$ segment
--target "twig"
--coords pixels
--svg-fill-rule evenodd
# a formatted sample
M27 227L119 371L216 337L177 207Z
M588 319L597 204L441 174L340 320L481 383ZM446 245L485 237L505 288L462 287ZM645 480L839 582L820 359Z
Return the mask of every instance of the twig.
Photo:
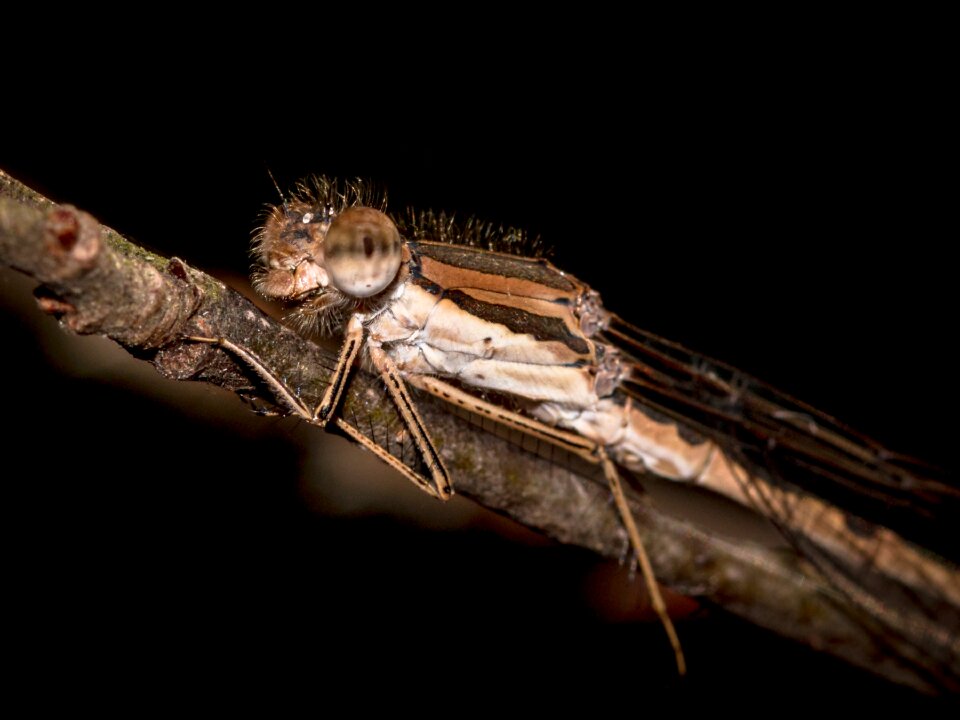
M238 293L180 260L162 258L137 247L86 214L68 206L56 206L0 171L0 260L40 281L47 289L39 304L45 311L59 316L64 327L77 333L106 335L141 357L147 356L162 375L177 379L209 382L268 405L275 399L234 358L210 346L182 340L187 335L221 336L252 351L281 377L294 378L305 399L319 398L336 359L328 352L263 314ZM790 638L825 648L852 663L923 690L934 690L927 674L943 675L944 667L927 668L915 637L900 650L912 660L908 663L890 652L890 640L878 641L847 600L796 557L752 544L736 544L661 513L634 488L629 498L658 577L669 586L708 601ZM421 411L453 475L458 492L565 543L577 544L609 557L618 557L626 543L616 508L609 503L605 482L592 467L571 464L570 459L531 451L496 432L478 432L475 423L423 398ZM352 382L344 400L343 417L377 443L398 427L396 412L373 378L360 372ZM956 648L942 647L944 640L924 637L933 658L952 657L952 672L959 674Z

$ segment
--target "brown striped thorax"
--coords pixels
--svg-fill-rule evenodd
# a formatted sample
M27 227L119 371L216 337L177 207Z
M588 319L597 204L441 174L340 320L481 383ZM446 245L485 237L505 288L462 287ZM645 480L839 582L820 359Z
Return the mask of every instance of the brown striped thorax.
M255 248L262 265L254 279L257 289L265 296L298 303L292 317L302 326L329 331L343 323L348 313L362 312L371 337L391 353L402 371L450 377L469 385L508 393L536 401L569 402L586 406L611 393L622 375L614 349L590 340L604 325L606 316L597 294L581 281L560 271L542 258L523 257L450 242L470 240L455 232L453 222L403 222L405 241L393 220L382 211L383 204L361 186L349 185L341 190L321 180L312 192L271 210Z
M458 230L452 221L414 215L412 221L400 220L402 232L385 212L385 202L360 183L341 186L322 178L296 198L272 209L255 246L263 267L254 275L255 286L264 295L296 303L291 318L302 327L329 333L344 326L349 317L363 325L364 348L381 347L408 381L427 376L442 378L475 395L494 393L510 398L510 405L542 423L567 430L607 449L618 464L675 479L688 479L722 471L713 444L651 412L617 390L630 373L619 350L600 336L611 318L594 290L542 258L521 256L475 246L477 240L491 239L492 232ZM395 238L405 235L397 261Z

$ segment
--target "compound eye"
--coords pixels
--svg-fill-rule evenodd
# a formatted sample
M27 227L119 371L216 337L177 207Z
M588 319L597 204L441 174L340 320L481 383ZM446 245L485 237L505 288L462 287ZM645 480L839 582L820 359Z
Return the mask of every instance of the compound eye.
M343 293L358 298L370 297L384 290L396 278L401 262L401 239L396 226L385 214L372 208L362 207L352 207L340 213L332 222L326 234L323 247L324 263L332 284Z

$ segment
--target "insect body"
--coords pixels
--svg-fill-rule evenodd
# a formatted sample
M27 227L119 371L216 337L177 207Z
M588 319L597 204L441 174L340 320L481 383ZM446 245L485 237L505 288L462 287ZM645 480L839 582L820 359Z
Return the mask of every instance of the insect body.
M378 371L398 372L404 380L435 394L486 407L491 405L480 397L464 401L463 389L509 396L520 412L497 413L569 448L592 453L596 447L605 448L621 466L646 469L673 479L694 479L709 472L719 455L705 438L683 439L673 423L654 420L629 398L616 393L631 371L617 348L599 336L613 317L602 306L597 292L545 261L422 239L401 243L395 225L387 216L369 207L350 207L335 216L312 201L303 207L296 203L279 207L268 220L258 249L265 268L256 277L256 287L265 295L298 302L295 316L303 324L343 324L348 312L346 349L366 344ZM330 393L336 394L341 384L335 380ZM334 396L320 405L336 404Z
M934 592L954 607L960 606L960 584L954 571L879 523L851 534L847 512L789 482L800 472L881 500L881 505L922 497L936 499L949 493L938 483L926 480L910 465L819 413L719 363L697 360L685 349L638 330L604 308L596 291L543 260L442 241L453 225L443 219L400 221L400 229L385 213L384 203L359 183L344 187L320 178L314 190L271 210L257 241L254 284L262 294L294 303L293 319L304 328L345 331L337 367L320 403L311 409L244 349L213 338L194 338L223 345L252 365L293 412L321 427L331 420L430 494L445 500L453 493L453 483L408 390L408 384L578 455L602 467L683 673L682 655L621 486L618 468L702 485L769 516L810 555L830 558L827 572L838 586L868 561L875 582L895 583L917 597ZM380 374L426 467L426 474L414 472L335 416L338 403L358 357ZM886 625L927 628L923 613L883 609ZM456 237L460 242L486 238L482 228ZM847 581L849 595L858 590Z

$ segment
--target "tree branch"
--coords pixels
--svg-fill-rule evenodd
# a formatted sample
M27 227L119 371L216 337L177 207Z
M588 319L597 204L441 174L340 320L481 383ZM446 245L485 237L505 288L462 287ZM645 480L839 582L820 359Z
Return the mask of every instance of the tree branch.
M75 208L55 205L0 171L0 260L44 283L40 306L73 332L108 336L138 356L148 358L162 375L180 380L199 380L217 385L262 404L274 405L273 399L249 369L218 348L183 340L188 335L223 337L252 351L280 377L291 379L308 402L321 397L336 359L330 353L265 315L238 293L180 260L163 258L143 250ZM658 510L638 488L632 488L631 503L659 579L675 589L725 607L732 612L787 637L819 647L898 682L929 691L947 676L960 676L960 661L952 640L922 632L903 643L880 637L853 604L797 556L744 542L736 543ZM451 471L457 492L562 542L583 546L607 557L619 557L626 545L625 533L598 469L549 449L524 447L523 439L487 425L480 433L475 419L460 416L428 397L420 397L421 411ZM372 440L398 455L402 451L388 442L400 426L396 411L376 379L360 371L346 392L342 417Z

